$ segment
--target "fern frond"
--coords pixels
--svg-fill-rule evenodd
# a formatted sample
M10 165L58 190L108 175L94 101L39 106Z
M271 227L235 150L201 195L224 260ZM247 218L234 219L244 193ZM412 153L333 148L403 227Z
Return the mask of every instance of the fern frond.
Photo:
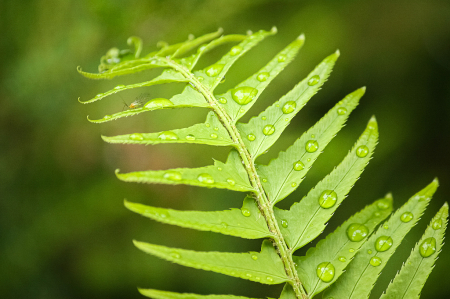
M157 299L255 299L253 298L245 297L241 296L225 295L203 295L187 293L178 293L158 290L152 289L137 289L141 294L147 297Z

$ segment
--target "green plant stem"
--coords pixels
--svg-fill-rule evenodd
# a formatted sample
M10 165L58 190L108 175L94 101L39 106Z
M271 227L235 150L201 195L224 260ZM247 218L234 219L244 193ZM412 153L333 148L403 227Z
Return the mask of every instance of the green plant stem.
M288 247L282 235L275 217L272 206L269 200L258 176L253 159L245 146L241 137L236 127L232 122L229 116L210 91L185 67L167 58L168 65L179 72L193 84L209 103L229 133L239 153L252 185L255 189L256 199L260 210L265 219L269 229L273 235L272 237L285 268L286 273L290 279L289 283L291 284L296 294L297 298L302 299L309 298L299 279L292 257L292 251Z

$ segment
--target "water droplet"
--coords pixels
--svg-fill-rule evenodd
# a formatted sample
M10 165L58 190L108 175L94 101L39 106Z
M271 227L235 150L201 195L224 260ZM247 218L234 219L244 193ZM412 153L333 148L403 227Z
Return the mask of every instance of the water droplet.
M391 202L387 199L382 199L378 201L377 204L378 209L384 210L389 208L391 204Z
M209 136L212 138L215 139L219 136L217 134L213 133Z
M205 79L201 76L200 75L197 79L199 80L197 81L201 81L200 82L204 80Z
M370 249L368 250L367 251L368 254L372 254L372 250Z
M114 90L119 90L125 88L125 85L116 85L118 86L114 87Z
M249 217L251 214L250 210L246 209L247 208L242 208L241 211L242 215L246 216L244 217Z
M265 178L262 179L263 182L267 182L268 180Z
M329 282L333 280L335 273L335 267L329 262L322 262L317 266L316 273L319 278L320 279L324 282Z
M315 134L311 134L311 138L315 138Z
M287 221L283 219L282 221L281 219L281 223L282 227L287 228L288 226L288 222Z
M297 183L293 182L292 184L291 182L291 187L296 187L297 185Z
M432 228L435 230L437 230L441 228L442 226L442 219L439 219L435 220L432 224Z
M369 233L369 232L368 228L364 225L359 223L353 223L349 225L347 229L347 235L350 240L354 242L359 242L363 240Z
M223 64L214 64L210 66L204 72L210 77L214 77L218 75L222 70L224 66Z
M380 265L381 265L382 261L381 258L380 258L376 256L375 256L371 258L369 263L373 266L376 267Z
M104 94L102 93L100 93L96 95L95 98L99 98L104 96Z
M156 98L147 102L144 106L144 108L148 109L161 108L162 108L175 105L169 100L164 98Z
M235 184L235 181L232 179L227 179L228 184L232 186L236 185Z
M257 260L258 258L258 256L254 254L250 257L254 260Z
M233 100L237 103L241 105L245 105L249 103L255 98L258 93L258 90L252 87L240 87L232 90L231 93Z
M174 171L167 171L164 175L163 177L166 179L177 181L180 181L182 178L182 176L180 172Z
M244 109L240 109L239 111L240 113L244 113L246 111Z
M313 76L309 79L307 84L310 86L313 86L317 84L317 82L318 84L320 80L320 76L319 75L315 75Z
M222 222L221 225L224 229L228 228L228 224L226 222Z
M217 168L219 169L217 170L222 171L222 168L220 167Z
M282 62L286 61L287 58L286 55L282 54L281 53L278 57L278 62Z
M307 162L310 162L312 160L309 158L308 157Z
M227 103L227 99L223 97L221 97L220 99L219 97L219 102L223 104L226 104Z
M144 140L144 138L142 134L138 133L134 133L129 136L129 137L131 140L140 141Z
M302 171L300 170L304 169L304 165L300 160L296 162L295 161L293 168L296 171Z
M273 282L273 278L269 276L265 278L267 279L266 280L269 282Z
M356 249L351 248L350 247L349 252L353 253L355 250Z
M343 256L342 256L337 259L341 262L346 262L346 258Z
M260 281L262 279L259 277L255 277L255 281Z
M338 116L339 115L345 115L347 113L347 109L343 107L341 107L337 109Z
M194 136L190 134L186 136L185 139L190 140L192 141L196 139L195 136Z
M375 249L380 252L382 252L386 251L392 247L393 243L393 241L391 237L387 236L382 236L378 238L377 239L375 242Z
M379 212L375 212L374 215L374 217L379 217L381 214Z
M296 106L296 102L294 101L289 101L285 103L282 109L282 111L284 114L288 114L293 112L294 111L295 111Z
M426 239L420 244L419 249L420 253L422 257L426 258L430 256L436 252L436 239L433 237L431 237Z
M275 131L275 127L272 125L266 125L263 129L263 134L266 135L272 135Z
M262 116L261 118L262 120L266 120L267 119L266 116Z
M257 80L261 82L263 82L267 80L267 78L271 75L267 72L262 72L257 75Z
M169 255L172 255L170 256L177 259L181 258L181 255L180 254L176 252L173 252Z
M246 277L251 278L252 276L252 274L248 273L247 272Z
M332 207L336 204L337 200L337 195L335 191L331 190L327 190L323 191L319 198L319 205L323 208L327 209Z
M210 184L214 183L214 180L212 176L206 173L201 173L203 174L200 174L197 178L198 181L204 183Z
M307 152L312 153L316 151L317 151L317 150L319 146L317 141L315 140L310 140L306 142L305 148Z
M210 124L209 123L205 123L206 128L207 127L210 127Z
M112 116L110 115L106 115L102 118L105 120L112 118Z
M369 152L369 150L367 146L363 145L362 145L358 147L356 151L356 155L361 158L366 157Z
M161 140L178 140L178 136L173 132L169 131L166 131L159 134L158 138Z
M243 49L243 48L239 46L235 46L233 47L232 47L230 51L230 55L233 56L240 54Z
M256 138L257 137L253 134L249 134L248 136L247 134L247 139L250 141L254 141Z
M389 225L388 224L384 224L383 227L383 228L387 230L388 228L389 230Z

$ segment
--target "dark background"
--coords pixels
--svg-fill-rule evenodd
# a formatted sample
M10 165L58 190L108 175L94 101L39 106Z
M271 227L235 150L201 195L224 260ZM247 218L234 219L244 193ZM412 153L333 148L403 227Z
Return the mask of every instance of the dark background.
M229 89L263 66L269 59L301 33L306 33L306 43L296 60L270 85L245 120L285 94L325 57L339 48L342 55L325 87L298 115L272 150L259 161L264 162L286 147L345 95L362 86L367 86L367 93L345 127L321 156L298 190L278 206L286 208L300 198L341 160L362 131L371 115L375 114L379 123L380 141L373 159L347 199L330 222L326 232L332 231L350 215L389 191L393 192L396 209L437 175L441 185L422 220L407 236L383 272L372 294L377 299L420 237L427 224L450 194L449 156L450 108L450 6L449 0L369 1L242 1L77 1L31 0L26 1L3 1L0 5L1 43L0 90L0 293L2 298L140 298L136 286L183 292L231 294L255 297L278 297L281 286L264 286L251 282L168 263L140 252L131 243L132 239L188 249L234 251L259 250L260 241L251 241L205 232L199 232L157 223L127 211L123 206L123 199L177 209L217 210L240 206L244 195L235 192L183 186L142 185L117 181L113 169L120 168L124 171L204 166L212 163L211 157L224 160L227 149L196 145L122 146L103 143L99 136L136 132L152 132L183 127L204 121L206 111L199 109L182 109L149 113L100 125L88 123L86 117L98 118L121 110L123 105L121 97L111 97L91 105L82 105L77 102L78 96L85 100L118 84L143 81L156 76L157 70L106 81L87 80L76 72L77 65L82 65L84 70L95 71L100 57L113 45L125 49L127 36L140 35L144 41L144 53L154 50L157 42L163 40L173 43L185 40L190 33L199 36L223 26L226 34L278 27L279 34L267 39L235 65L218 91ZM448 271L450 260L450 249L446 245L423 291L422 298L449 298ZM168 97L180 90L177 84L147 88L154 97ZM203 67L217 60L227 49L222 48L206 56L198 67ZM124 92L122 96L128 102L144 90Z

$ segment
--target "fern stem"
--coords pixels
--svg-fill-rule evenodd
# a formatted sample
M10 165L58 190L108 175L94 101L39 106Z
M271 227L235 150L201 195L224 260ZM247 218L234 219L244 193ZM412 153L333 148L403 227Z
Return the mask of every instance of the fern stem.
M292 257L292 252L288 247L282 235L275 217L272 206L262 185L256 170L255 165L251 156L243 142L240 134L230 117L218 102L213 95L188 69L172 60L170 58L166 58L168 65L179 72L193 84L209 103L216 114L227 130L235 145L235 147L238 151L247 172L252 185L255 189L258 206L267 223L269 229L273 235L272 237L285 268L285 270L290 280L289 282L296 294L297 298L302 299L309 298L298 276Z

